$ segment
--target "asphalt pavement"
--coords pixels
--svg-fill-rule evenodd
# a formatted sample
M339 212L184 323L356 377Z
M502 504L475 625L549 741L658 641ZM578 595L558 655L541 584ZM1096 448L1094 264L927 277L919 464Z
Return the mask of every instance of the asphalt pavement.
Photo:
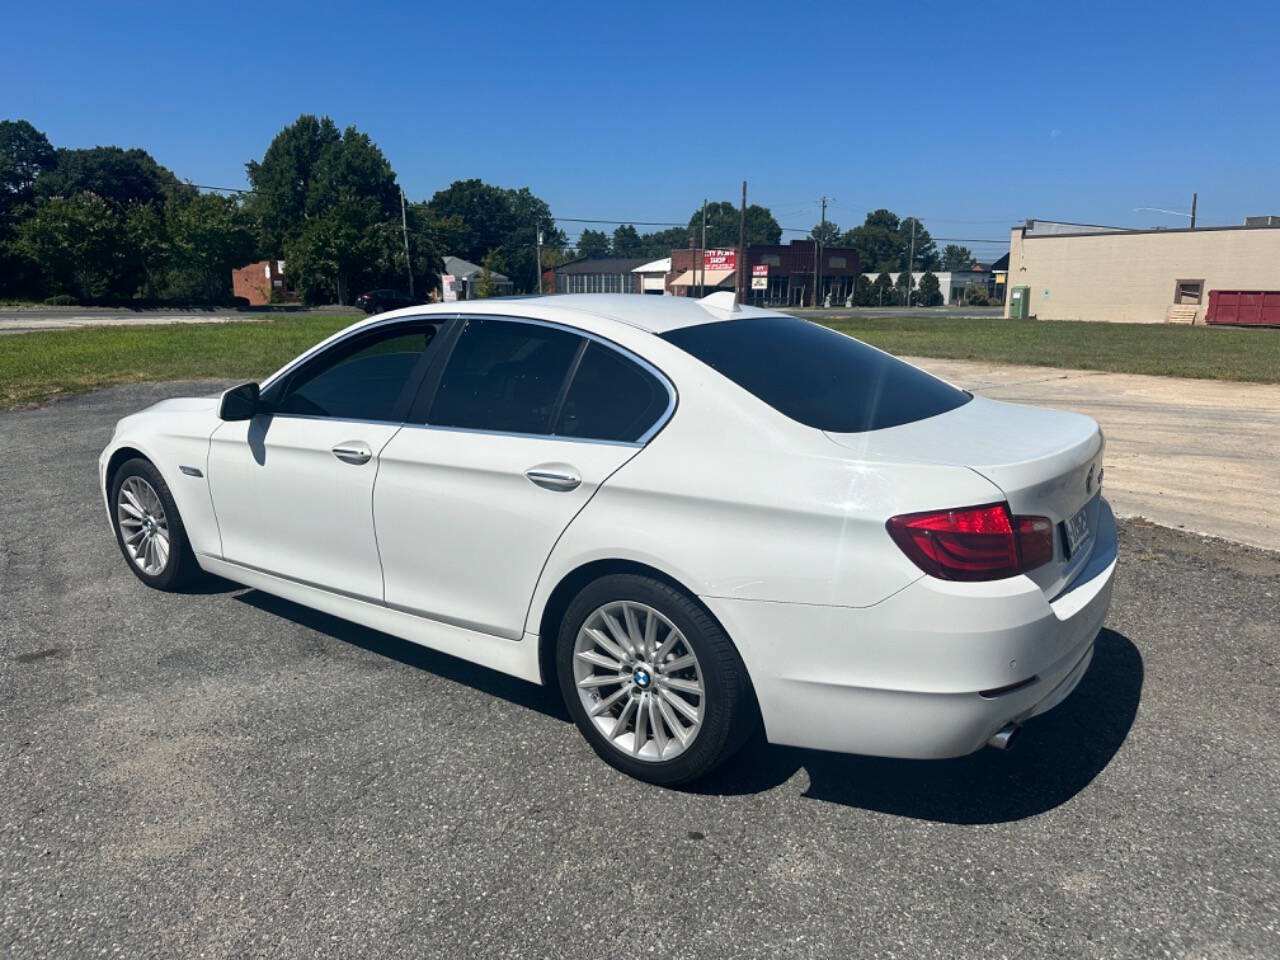
M549 692L220 580L186 596L149 592L124 567L108 528L96 482L96 458L116 418L161 397L210 389L208 383L122 386L32 410L0 414L0 903L0 956L577 957L1280 957L1280 555L1147 525L1124 523L1114 606L1083 684L1063 705L1028 725L1014 750L934 763L837 756L754 744L722 773L684 793L632 782L598 761Z

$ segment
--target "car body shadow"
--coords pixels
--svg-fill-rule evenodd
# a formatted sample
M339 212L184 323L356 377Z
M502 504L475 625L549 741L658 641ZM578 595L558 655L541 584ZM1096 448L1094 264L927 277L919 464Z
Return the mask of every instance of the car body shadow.
M273 616L277 616L325 635L403 664L501 698L556 719L571 722L558 691L537 685L461 659L254 589L248 589L235 599Z
M771 746L761 739L749 745L725 767L691 787L693 792L721 795L738 795L765 791L787 781L802 767L811 781L805 797L906 817L958 824L986 824L1015 821L1047 812L1079 794L1110 762L1126 738L1136 716L1144 680L1143 658L1126 636L1105 628L1096 640L1093 662L1076 690L1060 706L1027 722L1013 750L1005 752L987 748L965 757L943 760L908 760L846 755Z

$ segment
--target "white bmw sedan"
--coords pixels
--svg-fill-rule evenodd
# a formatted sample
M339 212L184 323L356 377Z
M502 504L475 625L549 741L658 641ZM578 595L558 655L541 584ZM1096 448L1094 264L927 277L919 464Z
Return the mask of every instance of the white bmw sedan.
M760 724L771 743L898 757L943 758L1010 744L1022 723L1068 697L1086 670L1109 604L1118 551L1113 516L1101 495L1103 439L1097 423L1085 416L996 402L971 395L869 346L807 321L735 305L728 294L701 299L590 295L446 304L387 313L344 329L258 384L246 383L218 397L168 400L120 421L100 461L100 483L126 564L148 586L169 590L202 570L536 683L557 684L579 729L602 758L630 775L661 784L689 782L726 760Z

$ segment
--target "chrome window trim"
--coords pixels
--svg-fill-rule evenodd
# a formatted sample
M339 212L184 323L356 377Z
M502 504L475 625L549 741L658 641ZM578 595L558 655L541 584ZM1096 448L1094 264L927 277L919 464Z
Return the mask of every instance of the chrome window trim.
M620 354L657 378L668 393L668 405L652 425L634 441L621 441L574 437L552 433L524 433L412 423L407 421L341 418L289 413L271 413L273 417L280 417L361 424L390 425L419 429L584 443L643 448L670 420L678 405L678 392L673 382L664 372L643 357L599 334L566 324L521 316L455 312L438 316L442 324L455 320L481 319L522 323L564 331L597 343ZM278 380L287 376L300 365L318 355L320 351L338 347L352 337L359 336L379 327L405 323L437 320L437 316L420 314L376 320L357 327L344 336L316 345L262 383L260 389L264 392Z

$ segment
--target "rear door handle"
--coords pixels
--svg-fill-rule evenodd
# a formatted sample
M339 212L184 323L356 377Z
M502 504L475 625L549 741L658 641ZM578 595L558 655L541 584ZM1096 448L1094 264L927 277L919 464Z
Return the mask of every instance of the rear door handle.
M571 491L577 488L581 483L581 478L572 468L562 464L548 464L530 468L524 472L526 476L534 484L548 490L563 492Z
M372 449L366 444L359 441L348 441L332 447L332 452L338 459L350 464L357 465L367 463L372 457Z

